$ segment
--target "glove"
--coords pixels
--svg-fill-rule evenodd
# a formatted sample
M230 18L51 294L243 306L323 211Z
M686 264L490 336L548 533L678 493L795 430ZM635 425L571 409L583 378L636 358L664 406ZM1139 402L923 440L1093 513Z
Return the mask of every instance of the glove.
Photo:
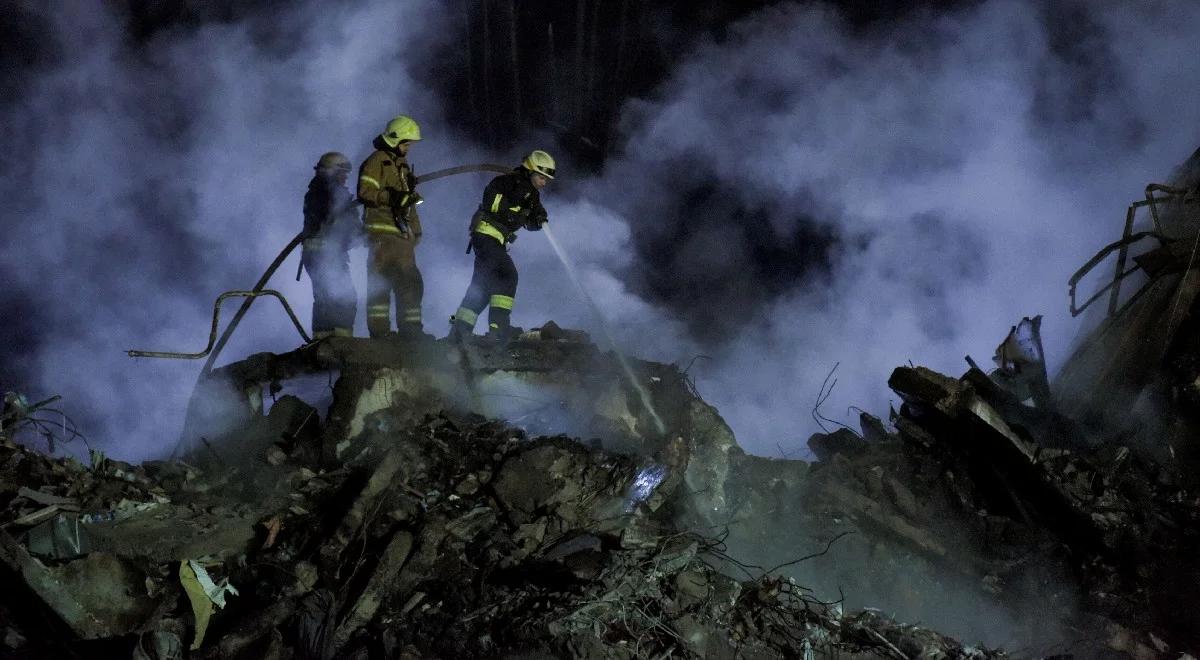
M420 194L415 191L404 191L393 188L389 188L389 206L398 214L405 212L410 208L420 204L424 201Z
M524 225L527 230L534 231L540 230L548 221L548 217L543 214L531 217Z

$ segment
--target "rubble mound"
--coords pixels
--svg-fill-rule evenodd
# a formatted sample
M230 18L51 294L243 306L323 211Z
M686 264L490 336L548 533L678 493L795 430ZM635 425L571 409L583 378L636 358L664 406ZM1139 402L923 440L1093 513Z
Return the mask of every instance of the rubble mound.
M664 505L683 479L661 463L596 448L566 437L527 438L523 431L475 416L430 415L417 424L403 423L404 410L382 410L371 414L359 452L338 469L320 470L287 457L263 498L247 503L245 481L256 476L243 468L239 484L211 485L212 475L178 462L133 467L108 461L88 469L71 460L51 459L7 441L0 445L0 523L7 595L0 613L6 657L262 658L667 657L825 657L836 651L858 657L994 658L1003 654L964 646L928 630L902 625L872 611L844 615L837 603L822 603L793 580L748 567L740 581L717 569L730 561L720 541L675 528ZM209 533L239 529L241 541L183 546L170 536L189 524ZM75 547L29 543L34 529L70 518ZM156 527L163 535L155 539L140 529L138 548L104 543L126 530Z
M332 338L283 355L260 354L217 370L198 386L185 435L195 440L182 459L131 465L92 452L89 466L37 453L0 436L0 657L267 658L1001 658L1006 654L896 620L931 622L960 638L1024 650L1017 658L1182 658L1200 646L1196 557L1200 552L1200 503L1189 466L1103 435L1057 412L1048 386L1031 387L971 369L957 379L916 366L896 369L888 383L904 403L886 422L863 412L859 430L844 427L809 439L816 462L747 456L715 409L699 398L682 370L634 360L627 370L579 336L454 349L441 342Z

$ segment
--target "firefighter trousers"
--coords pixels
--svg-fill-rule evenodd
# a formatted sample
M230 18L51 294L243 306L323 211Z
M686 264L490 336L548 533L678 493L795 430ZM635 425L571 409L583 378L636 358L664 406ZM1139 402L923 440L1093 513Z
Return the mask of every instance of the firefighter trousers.
M489 307L489 328L509 328L511 312L518 283L518 272L504 245L493 237L479 233L472 233L471 244L475 258L472 279L455 318L471 329L485 306Z
M348 253L342 250L323 248L311 248L306 246L302 255L302 264L312 283L313 295L312 330L314 337L319 333L351 336L356 314L357 294L350 276Z
M392 329L391 298L395 295L397 329L404 331L421 331L421 306L423 294L423 280L415 260L416 239L410 236L395 234L372 234L368 238L367 321L369 335L376 338L385 335Z

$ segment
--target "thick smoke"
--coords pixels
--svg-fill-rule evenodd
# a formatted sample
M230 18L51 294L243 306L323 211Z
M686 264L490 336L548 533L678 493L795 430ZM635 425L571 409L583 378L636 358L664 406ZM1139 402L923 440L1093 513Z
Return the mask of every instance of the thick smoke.
M26 75L10 72L4 82L19 94L3 106L5 171L3 182L5 240L0 248L4 282L6 353L21 356L5 369L30 374L34 382L4 382L4 388L24 389L33 399L58 392L94 443L120 457L139 458L171 451L199 363L127 358L124 349L199 351L207 338L212 302L222 290L249 288L273 257L301 227L301 201L317 157L326 150L342 150L357 164L370 152L370 141L393 115L403 112L421 118L427 137L410 155L420 172L481 158L442 129L442 110L432 92L415 82L416 55L436 50L443 31L438 2L379 2L335 6L312 2L250 16L240 22L170 30L135 48L125 35L124 17L90 3L66 3L52 11L30 3L18 12L41 52ZM464 187L430 185L429 243L422 259L447 261L430 280L430 299L460 297L471 264L462 258L449 260L451 235L458 246L479 180ZM224 361L262 350L288 351L301 341L274 300L259 301L229 346ZM308 281L293 282L294 256L273 280L307 324L311 299ZM360 293L363 289L362 251L354 255Z
M794 454L817 425L809 413L823 380L837 362L837 388L821 411L843 420L850 405L885 414L890 397L883 384L890 369L909 360L956 373L966 353L984 361L1012 322L1040 312L1052 367L1064 359L1077 328L1065 311L1065 281L1072 270L1119 230L1121 210L1146 182L1163 175L1195 147L1197 110L1192 36L1200 10L1186 3L1159 3L1135 11L1067 3L1050 12L1025 3L987 3L944 15L919 14L901 23L852 31L829 9L783 5L762 11L686 54L654 98L629 102L623 117L624 150L596 180L573 180L569 161L545 198L558 235L580 264L588 286L627 352L684 363L703 353L691 372L752 452ZM209 302L222 290L247 287L298 228L299 202L316 155L337 148L359 161L386 118L403 111L421 119L427 137L411 154L418 171L478 160L511 161L517 154L484 154L443 127L446 110L415 73L455 33L457 19L430 3L375 3L333 8L314 3L159 35L135 48L126 43L122 16L77 3L53 13L29 6L19 13L39 36L26 75L6 75L4 152L6 336L14 372L36 368L43 393L59 392L88 413L97 442L128 456L150 454L171 442L194 365L124 358L125 348L198 350L208 327ZM462 228L483 182L466 177L428 185L427 235L419 256L427 278L426 327L441 334L470 276ZM552 318L567 326L598 328L543 239L532 234L514 247L523 278L515 320L528 325ZM293 347L297 340L274 301L264 300L228 349L228 356ZM308 284L292 282L288 266L274 280L307 321ZM362 292L361 252L353 269Z
M823 381L837 363L836 389L820 412L849 422L851 405L885 415L892 396L884 384L892 368L912 361L957 375L968 353L985 364L1009 327L1027 315L1042 314L1044 339L1052 370L1066 358L1079 325L1067 313L1066 280L1096 249L1119 236L1124 208L1148 182L1164 177L1194 149L1200 135L1195 33L1200 26L1200 8L1188 3L1156 3L1141 11L1067 3L1048 13L1035 3L998 2L940 15L925 14L867 32L850 30L832 10L787 5L763 11L733 27L722 42L704 44L687 55L654 99L630 102L624 114L624 153L579 195L588 201L552 210L558 232L587 234L575 247L603 290L624 295L603 297L605 308L622 320L624 342L638 352L685 362L696 352L713 357L694 366L702 394L718 406L749 452L799 455L809 434L820 429L810 414Z
M555 233L574 257L622 349L642 357L686 363L703 352L690 373L752 453L797 455L816 425L810 408L835 362L838 384L822 412L844 420L851 405L886 414L889 370L910 360L956 374L968 352L983 363L1013 322L1040 313L1052 369L1064 360L1079 326L1066 313L1065 282L1074 269L1119 232L1123 209L1147 182L1164 176L1200 142L1200 71L1195 67L1200 6L1179 0L1122 7L1065 2L1049 13L1035 2L984 2L963 10L853 31L831 10L811 5L767 8L680 57L676 71L652 98L629 102L622 118L623 149L599 177L583 181L566 158L545 198ZM123 16L98 4L73 2L13 9L20 37L3 41L31 46L2 77L0 186L5 240L0 244L6 360L0 379L29 372L32 382L3 382L36 398L59 392L95 443L121 458L143 458L171 451L199 363L127 359L124 349L200 350L207 335L211 302L222 290L247 288L300 227L300 201L319 153L337 149L359 162L388 118L403 111L420 119L426 139L410 153L418 172L474 161L514 162L518 153L486 154L449 130L438 96L414 74L461 25L442 3L377 1L348 4L301 2L234 22L171 30L135 47L128 43ZM426 329L441 334L470 277L464 226L485 180L461 176L424 188L426 237L418 256L426 277ZM524 234L513 250L523 277L514 320L527 325L550 319L599 334L597 321L575 292L542 236ZM273 299L257 303L225 357L295 348L299 341ZM308 321L309 284L291 280L295 256L272 280ZM353 255L357 287L364 290L361 250ZM535 138L516 151L550 144Z

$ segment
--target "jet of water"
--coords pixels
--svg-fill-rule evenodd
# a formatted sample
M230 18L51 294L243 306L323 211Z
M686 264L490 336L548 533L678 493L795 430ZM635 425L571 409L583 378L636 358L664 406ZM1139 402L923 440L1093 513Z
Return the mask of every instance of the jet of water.
M643 406L649 413L660 435L665 433L665 426L653 405L649 393L642 384L635 376L625 356L618 348L609 327L606 319L583 285L573 264L563 248L555 238L548 224L543 225L543 231L570 278L585 300L598 321L611 349L616 356L626 377L637 393Z

